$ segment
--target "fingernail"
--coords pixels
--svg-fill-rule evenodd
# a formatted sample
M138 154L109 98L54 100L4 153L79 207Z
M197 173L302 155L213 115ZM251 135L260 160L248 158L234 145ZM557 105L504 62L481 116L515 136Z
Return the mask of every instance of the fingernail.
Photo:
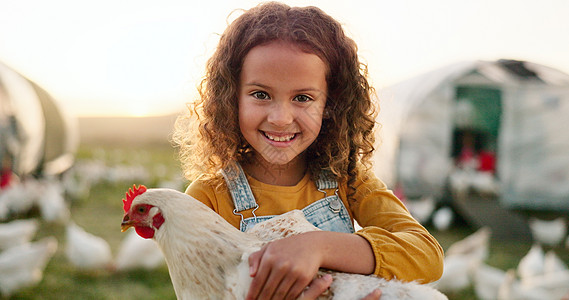
M332 276L329 274L325 274L323 277L324 280L328 281L332 281Z
M253 267L254 266L250 266L249 270L249 274L252 278L254 275L254 271L255 271Z

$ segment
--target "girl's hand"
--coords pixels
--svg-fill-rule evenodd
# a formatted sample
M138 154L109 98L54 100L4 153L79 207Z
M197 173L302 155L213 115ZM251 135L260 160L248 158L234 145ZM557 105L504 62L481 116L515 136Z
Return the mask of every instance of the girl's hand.
M317 243L312 240L309 235L304 234L300 234L271 242L258 251L249 256L250 274L253 278L248 294L246 299L296 299L302 295L300 294L304 291L303 299L314 299L327 289L331 282L331 278L317 279L313 287L305 289L312 281L321 265L322 255Z
M373 291L365 297L360 300L379 300L381 296L381 290L377 289Z

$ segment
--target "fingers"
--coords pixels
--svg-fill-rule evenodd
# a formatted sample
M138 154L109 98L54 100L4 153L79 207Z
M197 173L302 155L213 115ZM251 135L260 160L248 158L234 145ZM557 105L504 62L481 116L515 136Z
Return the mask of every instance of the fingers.
M293 266L288 263L284 262L274 265L271 257L261 260L257 268L248 293L247 299L296 299L298 296L310 282L312 278L303 273L302 269Z
M253 279L246 297L247 300L256 299L265 283L265 279L266 279L268 275L268 271L266 268L259 271L260 267L261 259L265 251L266 247L264 247L260 250L255 252L250 255L248 259L249 263L249 274Z
M304 292L302 292L298 298L298 300L311 300L316 299L323 293L328 289L332 282L332 277L329 273L325 275L314 279Z
M249 276L254 277L257 273L261 259L266 249L266 247L262 247L259 251L254 252L250 255L248 259L249 265Z
M360 300L379 300L381 296L381 290L377 289L373 291L365 297Z

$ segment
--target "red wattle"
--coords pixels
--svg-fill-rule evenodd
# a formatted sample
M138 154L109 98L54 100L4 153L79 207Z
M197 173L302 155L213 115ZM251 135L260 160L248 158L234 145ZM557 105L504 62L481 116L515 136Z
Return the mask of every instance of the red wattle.
M137 234L143 238L148 239L153 238L155 232L154 229L153 229L149 227L135 227L135 232L136 230Z

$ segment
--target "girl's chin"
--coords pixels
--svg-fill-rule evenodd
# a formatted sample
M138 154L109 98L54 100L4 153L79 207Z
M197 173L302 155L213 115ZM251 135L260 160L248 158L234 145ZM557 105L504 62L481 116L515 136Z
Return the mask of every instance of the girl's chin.
M267 153L263 153L260 155L257 154L255 157L258 162L259 160L262 164L276 168L289 166L298 162L302 155L297 153L275 152L269 152Z

